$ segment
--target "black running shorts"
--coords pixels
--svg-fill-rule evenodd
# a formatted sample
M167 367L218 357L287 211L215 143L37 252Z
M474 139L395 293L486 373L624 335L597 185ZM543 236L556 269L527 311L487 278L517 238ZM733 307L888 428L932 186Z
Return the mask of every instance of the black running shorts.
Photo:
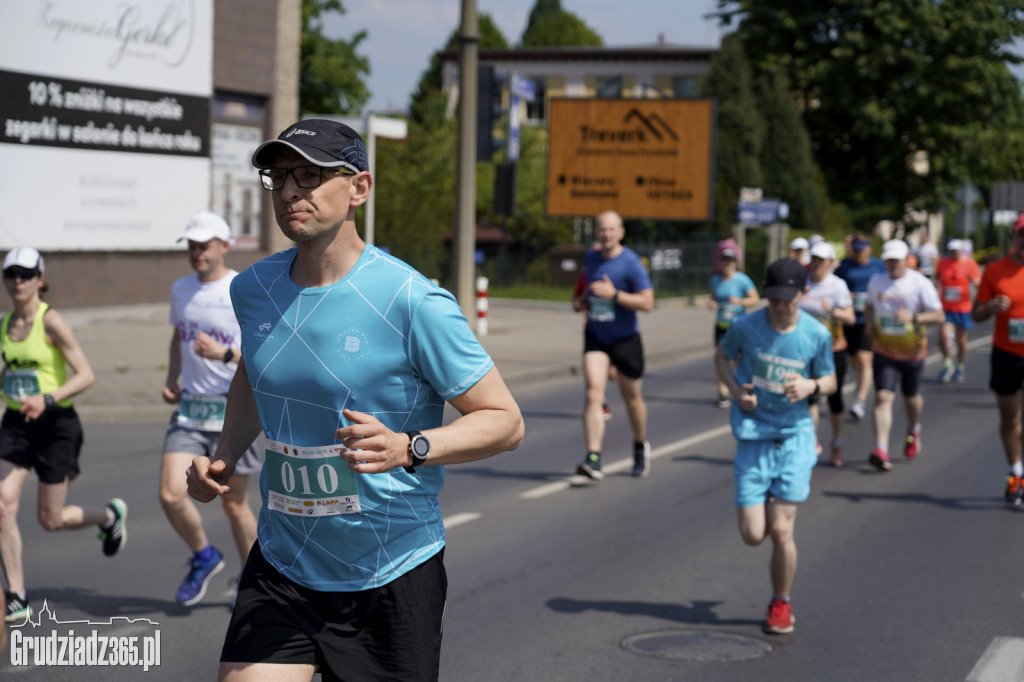
M859 323L851 326L844 326L844 336L848 343L847 351L850 355L854 355L859 351L869 351L873 348L871 338L865 332L866 323Z
M1012 395L1020 390L1024 384L1024 357L1009 352L993 346L990 359L990 370L991 368L989 387L998 395Z
M383 586L356 592L320 592L303 587L280 574L263 556L258 541L253 547L241 576L236 603L222 649L221 661L235 663L309 664L317 666L324 682L339 680L375 682L379 680L432 681L438 680L442 623L447 587L442 551L408 573Z
M45 410L38 419L28 422L20 412L7 408L0 422L0 458L20 467L35 470L41 483L55 485L75 478L80 472L78 461L83 444L83 432L79 418L73 407L60 407L54 406Z
M890 359L875 352L873 359L873 371L876 390L887 390L895 392L898 381L904 398L914 397L919 393L924 364L924 360L913 360L901 361Z
M603 343L594 338L588 330L585 335L584 353L595 351L604 353L609 356L612 365L618 369L625 377L632 379L638 379L642 377L644 370L644 357L642 341L639 332L624 339L611 343Z

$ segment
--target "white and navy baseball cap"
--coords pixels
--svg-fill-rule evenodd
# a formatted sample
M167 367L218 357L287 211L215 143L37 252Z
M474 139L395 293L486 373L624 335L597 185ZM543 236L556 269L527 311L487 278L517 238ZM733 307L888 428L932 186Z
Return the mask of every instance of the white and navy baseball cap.
M31 247L16 247L6 254L3 264L3 271L11 267L20 267L29 270L38 270L40 274L45 273L45 267L44 260L40 253L35 249Z
M292 124L279 135L277 139L264 142L255 151L252 156L252 166L261 169L270 167L273 160L282 147L292 149L315 165L330 168L343 168L355 173L369 170L366 148L360 135L350 127L340 122L324 119L308 119Z

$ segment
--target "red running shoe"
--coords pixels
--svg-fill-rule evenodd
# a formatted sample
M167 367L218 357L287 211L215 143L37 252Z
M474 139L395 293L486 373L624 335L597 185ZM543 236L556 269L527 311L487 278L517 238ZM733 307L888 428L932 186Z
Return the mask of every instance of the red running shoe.
M769 606L766 621L763 627L764 632L768 634L788 634L794 631L795 616L793 616L791 604L783 599L773 599Z
M906 442L904 446L904 455L909 459L913 459L920 454L922 448L921 441L920 431L908 432L906 438Z
M1005 491L1005 498L1007 503L1011 506L1017 508L1022 507L1022 494L1024 494L1024 480L1011 474L1007 476L1007 483Z
M832 466L838 468L843 466L843 452L842 445L838 443L832 443L831 448L830 462Z
M869 463L876 468L882 471L889 471L893 468L887 453L883 450L879 448L875 448L869 456Z

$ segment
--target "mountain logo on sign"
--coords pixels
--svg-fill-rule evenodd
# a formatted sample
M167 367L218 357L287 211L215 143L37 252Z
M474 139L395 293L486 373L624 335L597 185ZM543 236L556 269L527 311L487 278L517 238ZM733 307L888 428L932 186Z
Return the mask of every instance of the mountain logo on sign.
M641 143L651 141L663 141L667 137L678 142L678 136L671 127L656 113L646 115L636 108L632 108L622 120L626 127L614 129L610 128L603 128L587 125L580 126L580 131L583 142L600 142Z

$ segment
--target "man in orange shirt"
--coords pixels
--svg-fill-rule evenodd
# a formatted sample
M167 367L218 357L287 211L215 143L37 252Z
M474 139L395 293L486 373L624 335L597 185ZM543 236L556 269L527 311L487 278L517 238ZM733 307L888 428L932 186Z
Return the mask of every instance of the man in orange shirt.
M1007 503L1014 507L1022 506L1024 467L1021 460L1022 448L1022 386L1024 382L1024 257L1024 213L1017 217L1013 230L1013 248L1010 254L989 264L983 273L972 311L973 321L981 322L995 316L989 387L995 392L1000 418L1000 434L1009 468L1005 496Z
M967 351L968 331L974 326L971 317L971 284L977 285L981 279L980 271L976 262L965 253L963 240L951 239L947 245L948 256L940 261L937 272L940 294L946 319L939 332L939 347L943 357L943 363L939 378L942 383L953 381L961 384L964 380L964 369ZM951 339L955 336L958 361L954 369L951 356Z

